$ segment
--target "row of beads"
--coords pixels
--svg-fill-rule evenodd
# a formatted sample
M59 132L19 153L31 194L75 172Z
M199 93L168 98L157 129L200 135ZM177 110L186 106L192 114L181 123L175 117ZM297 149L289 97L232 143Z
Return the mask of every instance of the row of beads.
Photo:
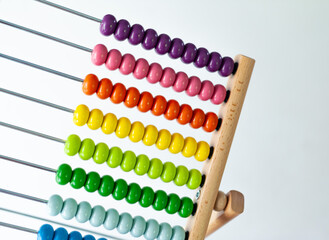
M124 234L130 233L133 237L140 237L144 234L145 239L150 240L156 239L161 240L183 240L185 236L185 232L183 228L179 226L172 227L167 223L163 223L159 224L156 220L152 219L147 221L141 216L132 217L129 213L125 213L119 214L117 210L113 209L105 210L103 206L98 205L92 208L88 202L84 201L78 204L75 199L69 198L64 201L59 195L52 195L47 202L49 214L53 216L60 214L64 219L69 220L75 218L80 223L84 223L88 221L94 228L103 225L106 230L112 230L116 228L119 233Z
M169 120L177 119L177 122L183 125L189 123L191 127L196 129L202 127L207 132L211 132L216 129L218 122L218 118L216 114L212 112L205 113L200 109L196 109L192 110L191 106L184 104L180 106L176 100L171 100L167 101L164 97L160 95L155 97L150 93L146 91L141 93L136 88L132 87L128 89L121 83L117 83L113 86L111 80L104 78L100 82L95 74L88 74L85 78L82 87L83 92L87 95L93 95L95 92L100 99L110 98L113 103L117 104L124 102L125 106L129 108L137 107L139 111L144 112L151 111L153 115L158 116L163 114L166 119Z
M75 190L84 187L87 192L93 192L97 191L101 196L106 197L112 194L113 198L116 200L121 200L125 198L128 203L133 204L139 202L142 207L148 207L152 205L155 210L160 211L165 209L168 214L173 214L178 212L179 216L185 218L191 215L194 209L193 201L189 198L185 197L181 199L175 194L171 194L168 196L164 191L160 190L154 192L152 188L148 187L141 188L138 184L132 182L129 186L125 180L121 179L114 181L112 177L108 175L101 177L97 172L90 172L87 174L82 168L77 168L73 170L70 166L66 164L59 165L56 175L56 182L61 185L66 185L68 182Z
M188 64L194 62L194 65L199 68L207 67L207 71L213 72L218 71L221 76L225 77L230 75L233 71L234 65L232 58L228 57L222 58L218 52L213 52L209 54L208 50L204 48L199 48L197 49L195 45L191 43L184 44L182 40L178 38L171 39L167 34L161 34L160 37L154 29L148 29L144 32L143 26L135 23L131 28L128 20L122 19L117 22L113 15L107 14L109 15L105 15L100 25L100 31L104 36L109 36L114 33L115 39L122 41L126 39L133 45L136 45L141 43L145 50L149 50L154 48L157 53L161 55L168 53L169 56L174 59L181 57L182 62Z
M178 186L186 185L189 189L195 189L200 186L202 179L201 173L196 169L191 169L190 171L184 166L180 166L176 167L172 162L168 162L162 163L161 159L155 158L150 160L147 156L143 154L136 156L134 152L130 151L126 151L123 153L119 147L114 147L110 148L104 143L98 143L96 146L92 139L87 138L82 141L77 135L70 135L66 140L64 149L67 155L73 156L79 153L80 158L83 160L93 159L95 163L100 164L106 162L109 167L114 168L120 166L123 171L128 172L134 170L135 173L140 176L147 174L152 179L156 179L160 177L162 181L167 183L173 181Z
M201 100L205 101L211 99L212 104L220 104L225 100L226 90L224 86L220 84L214 86L212 82L208 80L201 81L198 77L194 76L189 78L186 73L182 72L175 73L173 69L169 67L162 69L161 64L155 63L149 64L146 59L141 58L136 61L133 55L127 54L122 55L119 50L113 49L108 52L106 46L99 44L94 47L91 56L92 63L98 66L104 64L110 70L114 70L118 69L124 76L132 73L136 79L141 79L146 78L149 83L154 84L159 82L162 87L167 88L172 86L176 92L180 92L185 91L188 96L194 96L198 95Z
M199 161L204 161L209 157L210 145L204 141L197 142L194 138L190 137L183 138L181 134L177 133L171 134L168 130L164 129L158 131L154 125L145 126L139 121L131 123L129 119L125 117L118 119L113 113L109 113L104 116L101 110L97 109L90 111L86 105L79 105L74 112L73 121L77 126L82 126L86 124L90 129L94 130L101 128L104 134L110 134L115 132L116 136L120 138L130 137L128 138L133 142L137 142L142 141L147 146L151 146L155 144L159 150L169 149L170 152L174 154L181 152L184 157L190 157L194 156L195 159Z

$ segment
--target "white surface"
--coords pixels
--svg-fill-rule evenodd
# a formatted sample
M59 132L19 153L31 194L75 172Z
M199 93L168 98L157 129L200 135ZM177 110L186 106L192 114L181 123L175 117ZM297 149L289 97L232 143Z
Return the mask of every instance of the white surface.
M233 188L244 193L246 201L244 213L239 217L213 235L208 239L326 239L329 233L328 226L329 219L328 164L329 157L328 140L329 128L328 87L329 69L327 65L329 34L328 30L329 14L329 1L202 1L164 1L160 2L148 1L62 1L56 2L100 18L109 12L118 19L125 18L131 23L140 23L146 28L151 27L172 37L179 37L186 41L231 56L241 53L256 59L256 64L231 151L221 187L225 192ZM144 57L150 62L155 61L178 70L184 70L190 75L195 75L225 84L225 79L219 79L218 75L209 73L170 59L166 56L158 56L152 51L145 51L139 46L134 47L126 42L118 42L111 37L105 38L99 34L98 24L40 4L33 1L0 0L0 18L60 37L90 48L99 42L118 49L124 53L131 52L137 57ZM118 71L110 72L104 68L92 66L86 53L0 24L0 52L21 58L83 78L87 73L94 72L100 77L109 77L115 82L121 81L127 86L137 85L138 89L151 91L154 95L158 94L213 111L217 108L156 85L147 84L145 80L137 81L131 76L121 76ZM120 105L112 105L108 100L102 102L94 96L87 97L82 94L78 83L5 60L0 58L1 79L0 86L72 108L84 102L91 108L97 107L106 112L114 112L119 116L127 116L131 119L141 119L146 124L153 124L159 128L168 128L171 132L178 131L202 139L208 139L210 135L197 131L192 131L187 127L178 127L177 123L154 117L150 114L141 114L136 110L128 110ZM145 153L151 157L159 157L159 151L154 148L146 148L139 144L130 144L127 139L119 140L114 136L108 137L102 135L100 131L92 132L85 127L81 128L73 126L70 114L0 93L0 120L63 138L75 132L83 138L90 137L97 141L112 142L126 150L131 149L138 153ZM34 137L1 127L0 132L0 154L24 159L55 168L64 161L72 165L109 173L116 178L122 177L122 171L110 169L106 167L64 156L61 144ZM59 192L65 197L73 196L70 187L57 186L50 174L9 163L0 162L0 187L14 190L44 198L55 192ZM143 209L136 205L130 206L123 201L104 200L80 190L74 192L73 197L80 201L87 198L95 204L101 204L107 207L118 206L119 212L130 211L133 215L142 214L147 218L155 218L175 224L185 224L178 217ZM0 194L0 205L31 213L38 211L45 216L40 205ZM171 184L164 184L159 180L151 182L146 178L138 178L132 173L124 175L128 182L135 181L144 186L151 184L156 189L179 191L179 196L195 194L183 188L179 188ZM33 221L0 212L0 221L6 221L33 228L39 225ZM0 228L0 238L19 239L36 239L33 235ZM161 159L169 159L177 164L188 163L190 168L202 166L191 159L187 160L179 156L175 159L165 150L161 155Z

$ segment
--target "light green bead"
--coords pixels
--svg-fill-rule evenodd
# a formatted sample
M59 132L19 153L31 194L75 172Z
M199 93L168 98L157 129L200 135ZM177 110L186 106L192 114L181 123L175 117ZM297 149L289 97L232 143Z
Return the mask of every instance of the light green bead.
M134 169L136 162L136 156L134 152L130 151L126 151L123 155L123 158L120 166L123 171L128 172Z
M201 174L198 170L194 169L191 169L189 173L189 177L187 183L188 184L186 184L189 189L195 189L199 187L201 183L202 179L202 175Z
M95 149L95 144L93 140L89 138L87 138L82 141L81 146L79 150L79 155L82 160L88 160L93 156Z
M108 155L107 163L109 167L114 168L118 167L121 163L123 156L122 150L118 147L112 147L109 152L109 157Z
M71 134L67 139L65 143L64 151L67 155L72 156L76 155L77 154L79 150L81 145L81 141L80 137L74 134Z
M168 182L172 181L175 178L176 174L176 168L174 164L170 162L165 162L163 166L163 170L161 176L162 181L167 183Z
M149 159L146 155L142 154L137 157L137 161L134 169L135 173L140 176L146 174L148 172L150 164L150 160Z
M176 175L174 179L174 183L178 186L183 186L187 181L189 176L189 172L188 169L184 166L178 166L176 170Z
M151 179L155 179L159 177L160 177L161 174L163 169L163 165L161 161L162 160L156 159L158 158L153 158L150 163L150 166L148 171L148 175Z
M93 157L95 163L100 164L104 163L108 158L109 154L109 147L104 143L98 143L96 146L96 148Z

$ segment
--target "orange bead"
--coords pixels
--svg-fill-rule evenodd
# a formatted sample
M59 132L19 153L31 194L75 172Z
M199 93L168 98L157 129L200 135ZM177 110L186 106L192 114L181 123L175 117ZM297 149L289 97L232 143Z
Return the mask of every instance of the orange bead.
M178 117L178 116L180 109L179 103L175 100L169 100L167 106L165 113L165 115L164 115L166 119L171 120L172 120Z
M113 86L113 85L110 79L105 78L101 80L97 90L97 95L100 99L104 99L109 98L112 92Z
M205 120L203 125L203 129L207 132L211 132L215 130L217 126L218 122L218 117L215 113L211 112L208 112L205 117Z
M138 102L140 98L140 94L137 88L133 87L130 87L127 91L126 96L124 102L125 105L129 108L133 108L133 107L137 106Z
M124 101L126 94L126 89L124 85L120 83L116 83L113 88L113 90L111 94L111 101L116 104L118 104Z
M140 97L140 100L138 104L138 109L142 112L146 112L150 110L153 104L153 97L151 93L147 92L143 92Z
M96 75L92 74L88 74L85 78L82 85L82 91L87 95L91 95L95 93L98 87L99 81Z
M158 116L159 116L165 112L167 104L167 102L165 98L163 96L159 95L154 98L153 106L152 107L152 111L153 115Z
M184 104L183 104L180 109L180 110L177 120L180 124L184 125L190 122L192 118L193 112L193 111L190 105Z
M190 125L192 128L199 128L203 125L205 120L205 116L204 112L200 109L196 109L193 111L193 115L191 120Z

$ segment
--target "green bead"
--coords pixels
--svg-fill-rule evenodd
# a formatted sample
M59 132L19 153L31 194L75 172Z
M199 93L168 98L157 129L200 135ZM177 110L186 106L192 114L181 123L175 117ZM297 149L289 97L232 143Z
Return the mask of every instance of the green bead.
M126 181L122 179L118 179L115 183L113 194L113 198L117 200L121 200L127 196L128 190L128 185Z
M193 202L190 198L186 197L183 197L181 200L181 208L179 210L179 215L184 218L185 218L191 215L193 211L194 206Z
M74 134L73 134L69 136L66 141L65 144L64 150L67 155L72 156L76 155L80 149L81 141L80 137Z
M114 187L114 181L112 177L107 175L106 175L102 177L99 189L98 190L98 191L100 195L105 197L110 195L113 191Z
M170 162L165 162L163 166L163 170L161 176L162 181L167 183L168 182L172 181L175 177L176 173L176 168L174 164Z
M142 154L137 157L137 161L134 169L135 173L140 176L143 175L147 173L149 168L150 162L149 158L146 155Z
M179 209L181 205L181 201L178 195L173 193L171 194L169 194L167 207L166 208L166 212L169 214L173 214L177 212L178 212Z
M88 192L95 192L98 188L100 184L101 179L99 174L96 172L89 172L87 176L87 179L85 185L85 190Z
M151 205L152 205L155 195L154 190L153 192L152 188L148 187L144 187L142 190L142 194L140 199L139 202L141 206L145 208L150 206Z
M86 179L87 176L85 170L81 168L77 168L75 169L74 169L70 184L75 189L79 189L83 187L85 183Z
M123 171L128 172L134 169L136 162L136 156L134 152L130 151L126 151L123 155L123 158L121 164L121 168Z
M114 168L118 167L121 163L123 156L122 150L118 147L112 147L109 152L109 157L108 155L107 163L109 167Z
M129 186L128 193L126 199L127 202L131 204L133 204L139 201L139 200L141 196L141 189L139 185L135 183L131 183Z
M56 176L56 182L61 185L64 185L71 181L72 173L72 168L67 164L63 164L61 165L60 165L57 171Z
M104 143L98 143L96 146L96 148L93 157L95 163L100 164L104 163L108 159L109 153L109 147Z
M151 158L150 166L148 172L148 176L152 179L156 179L156 178L160 177L161 174L163 169L163 165L160 159L154 158L152 160Z
M158 190L155 194L155 199L153 204L153 208L158 211L162 210L167 206L168 198L167 194L163 191L162 190Z
M189 177L187 183L188 184L186 184L189 189L195 189L199 187L201 183L202 179L202 175L201 175L200 171L199 171L195 169L191 169L189 173Z
M184 166L178 166L176 170L176 175L174 179L174 183L178 186L183 186L187 181L189 176L189 172L188 169Z
M93 156L95 149L95 144L93 140L89 138L87 138L82 141L81 146L79 150L79 155L82 160L88 160Z

